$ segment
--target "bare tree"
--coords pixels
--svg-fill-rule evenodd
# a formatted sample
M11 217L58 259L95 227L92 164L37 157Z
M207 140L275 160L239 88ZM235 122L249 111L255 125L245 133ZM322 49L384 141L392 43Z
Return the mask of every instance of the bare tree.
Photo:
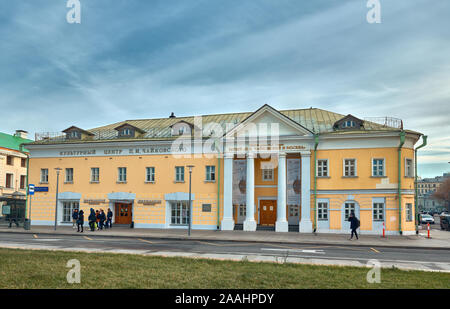
M442 201L447 208L447 212L448 210L450 213L450 178L446 178L446 179L438 189L433 195L432 197L437 200Z

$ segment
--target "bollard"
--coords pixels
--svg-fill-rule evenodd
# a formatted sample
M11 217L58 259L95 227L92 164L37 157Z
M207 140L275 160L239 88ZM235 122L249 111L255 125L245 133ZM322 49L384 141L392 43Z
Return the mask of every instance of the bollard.
M430 238L430 223L427 224L428 234L428 238Z

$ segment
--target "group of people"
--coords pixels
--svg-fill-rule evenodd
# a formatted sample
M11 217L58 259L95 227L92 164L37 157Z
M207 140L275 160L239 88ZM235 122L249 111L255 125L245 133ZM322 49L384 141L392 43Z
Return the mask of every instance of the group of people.
M89 226L91 231L107 229L108 228L112 228L112 220L113 214L111 210L112 209L108 209L107 215L102 209L94 211L91 207L90 212L88 218ZM82 210L75 209L72 214L73 222L73 228L77 227L77 232L83 232L84 218L84 211Z

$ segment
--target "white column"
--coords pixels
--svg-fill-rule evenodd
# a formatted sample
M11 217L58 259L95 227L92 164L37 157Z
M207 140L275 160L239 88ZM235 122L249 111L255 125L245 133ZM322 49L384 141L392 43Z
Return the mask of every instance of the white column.
M310 170L310 161L311 153L302 153L301 156L301 217L299 229L299 232L304 233L310 233L313 231L312 226L312 222L310 216L311 212L310 197L311 186L310 181L311 177Z
M234 230L233 207L232 201L233 179L233 159L234 155L230 154L231 155L225 154L224 159L224 192L223 216L221 224L221 230Z
M277 219L275 228L276 232L288 232L288 223L286 219L286 153L279 153L278 158L278 186L277 209Z
M247 159L246 194L246 218L244 222L244 226L243 227L244 231L256 231L257 224L254 218L255 209L254 204L254 154L250 153L247 155Z

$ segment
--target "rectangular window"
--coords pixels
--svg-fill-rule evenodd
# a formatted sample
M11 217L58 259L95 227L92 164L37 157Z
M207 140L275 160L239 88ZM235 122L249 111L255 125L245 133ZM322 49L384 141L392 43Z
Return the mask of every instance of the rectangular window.
M376 221L384 221L384 203L373 203L373 220Z
M347 177L355 177L356 175L356 160L354 159L345 159L344 162L344 176Z
M274 171L273 169L264 168L263 170L262 168L262 180L265 181L273 181L273 177Z
M211 212L211 204L202 204L202 212Z
M25 158L21 158L21 167L26 167L26 159Z
M63 202L63 216L62 221L67 223L72 221L72 214L75 209L79 209L79 202Z
M74 182L73 181L73 168L66 168L65 171L66 179L65 177L65 182L70 183Z
M215 166L206 166L206 181L215 181Z
M146 182L155 182L155 167L146 167Z
M13 165L13 157L11 156L7 156L7 163L5 164L9 165Z
M188 202L176 202L171 204L171 224L176 225L186 225L188 224L189 216L189 211Z
M406 206L406 221L409 222L413 221L413 212L412 205L411 203L407 203Z
M372 176L377 177L385 176L384 175L384 159L373 159L372 162Z
M20 189L25 189L26 181L26 177L25 175L21 175L20 178Z
M351 202L346 202L344 206L344 213L345 221L348 221L350 214L352 213L356 214L356 207L355 203Z
M408 177L414 177L413 166L413 160L411 159L406 159L405 162L405 176Z
M127 171L126 167L119 167L118 170L118 182L126 182L127 180Z
M99 168L91 168L91 182L99 182Z
M40 182L43 183L48 183L48 169L41 169L41 178Z
M328 177L328 160L318 160L317 163L317 177Z
M5 182L6 188L12 188L13 180L13 174L6 174L6 184Z
M328 219L328 203L324 202L319 202L318 205L317 209L318 213L318 220L323 221L327 221Z
M175 167L175 181L178 182L184 182L184 166L179 166Z

